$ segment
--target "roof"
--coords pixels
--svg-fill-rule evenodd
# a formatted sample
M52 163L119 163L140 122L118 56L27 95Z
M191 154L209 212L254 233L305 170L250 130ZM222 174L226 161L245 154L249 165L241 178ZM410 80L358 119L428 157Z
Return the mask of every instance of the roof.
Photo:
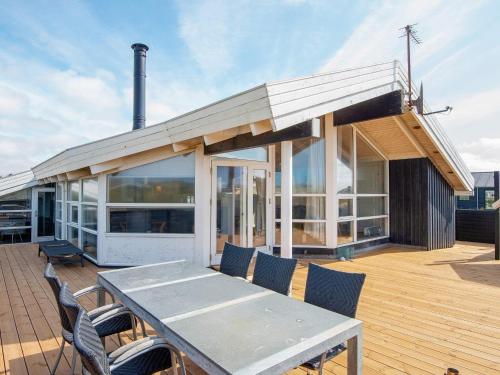
M36 179L58 178L62 175L89 167L94 174L92 167L104 163L149 150L170 145L174 146L203 136L206 145L211 134L230 134L226 139L250 128L254 131L258 126L268 124L270 130L277 131L340 109L405 88L405 76L399 63L395 61L370 66L313 75L289 80L266 83L221 100L161 123L68 149L41 163L32 169ZM437 122L426 117L421 119L422 124L432 141L461 181L456 190L471 190L473 179L465 165Z
M494 172L472 172L472 175L474 179L474 187L479 188L494 188Z
M0 178L0 196L2 196L35 186L39 183L36 180L32 171L28 169L28 171L21 172L16 174L13 174Z

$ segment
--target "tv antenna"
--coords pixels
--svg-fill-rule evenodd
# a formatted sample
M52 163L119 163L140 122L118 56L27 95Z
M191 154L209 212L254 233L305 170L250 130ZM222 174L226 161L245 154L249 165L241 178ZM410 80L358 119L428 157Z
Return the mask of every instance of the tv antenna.
M419 36L415 27L418 24L411 24L404 27L399 30L404 30L404 34L399 37L406 37L407 59L408 85L408 105L411 110L415 104L417 112L422 115L438 114L439 113L451 112L453 108L451 106L447 106L441 110L424 113L423 102L423 86L422 82L420 86L419 97L414 101L412 100L412 96L411 55L411 44L417 44L415 45L423 44Z

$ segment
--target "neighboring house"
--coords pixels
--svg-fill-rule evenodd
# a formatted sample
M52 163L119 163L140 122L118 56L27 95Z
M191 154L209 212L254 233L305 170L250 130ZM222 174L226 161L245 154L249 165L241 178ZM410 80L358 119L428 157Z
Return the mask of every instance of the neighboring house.
M495 212L493 208L493 203L499 198L495 196L495 174L499 172L473 172L474 182L474 187L472 195L458 195L456 203L457 207L456 216L456 240L489 243L495 243Z
M0 191L3 200L31 211L32 219L18 226L26 230L22 240L51 238L40 218L51 217L50 208L42 203L55 192L53 207L54 238L67 239L86 251L88 257L101 265L134 265L185 258L206 265L219 263L225 241L266 251L279 251L281 255L316 254L334 255L340 247L369 248L389 242L429 249L452 247L455 240L455 192L471 192L473 179L451 142L433 116L420 116L405 103L406 77L398 62L377 65L264 84L161 123L68 149L32 168L33 178L25 185L0 180L0 185L10 186ZM3 242L10 242L12 235L1 235Z
M472 172L472 176L474 177L474 187L472 195L463 195L457 196L457 209L470 209L474 210L483 209L492 209L492 206L495 200L494 181L494 172Z

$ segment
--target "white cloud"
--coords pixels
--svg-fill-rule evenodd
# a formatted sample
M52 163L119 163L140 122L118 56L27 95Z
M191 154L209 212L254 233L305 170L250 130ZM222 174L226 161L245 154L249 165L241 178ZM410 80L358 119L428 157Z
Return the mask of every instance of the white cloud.
M395 59L404 60L406 51L404 39L398 38L404 32L399 29L408 24L418 23L417 27L425 43L415 48L413 61L415 64L422 63L449 48L451 43L458 41L466 29L466 21L469 14L479 6L480 2L470 2L464 3L459 6L444 0L425 0L409 2L386 0L371 9L365 19L355 28L351 35L337 52L323 64L319 71L329 71L344 67L363 66L375 63L391 61Z
M458 144L459 149L462 157L471 171L495 171L500 169L500 138L480 138L478 140L466 143Z

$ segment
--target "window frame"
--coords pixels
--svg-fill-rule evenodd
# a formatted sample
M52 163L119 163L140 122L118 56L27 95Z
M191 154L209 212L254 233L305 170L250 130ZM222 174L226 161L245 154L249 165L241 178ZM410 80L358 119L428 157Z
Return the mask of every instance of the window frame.
M389 163L388 159L361 131L352 125L343 125L350 127L352 132L353 172L353 193L348 194L342 193L335 193L335 208L336 206L334 229L335 233L338 233L338 223L343 222L352 222L352 227L353 231L352 236L353 242L339 244L337 236L335 234L335 248L387 238L389 237ZM358 137L362 138L364 142L368 144L373 151L384 160L384 193L358 193L358 185L357 181L358 167L357 147ZM358 216L358 198L364 197L380 197L384 198L384 202L385 214L369 216ZM371 219L384 219L384 235L366 239L358 240L358 222ZM338 211L339 203L341 199L352 199L352 203L353 211L352 216L340 216ZM335 137L335 158L334 162L337 163L338 151L337 137Z
M196 219L196 161L197 156L195 151L191 150L185 150L187 151L177 153L168 157L158 160L136 166L132 166L130 169L139 167L156 162L174 158L179 156L191 154L192 153L194 157L194 183L193 202L187 203L129 203L109 202L109 176L112 174L105 175L106 181L105 185L106 187L105 196L106 228L105 235L108 237L118 237L120 236L131 237L196 237L196 225L193 226L193 233L168 233L128 232L110 232L110 221L110 208L121 208L125 209L130 208L141 208L145 209L156 208L193 208L194 222Z

